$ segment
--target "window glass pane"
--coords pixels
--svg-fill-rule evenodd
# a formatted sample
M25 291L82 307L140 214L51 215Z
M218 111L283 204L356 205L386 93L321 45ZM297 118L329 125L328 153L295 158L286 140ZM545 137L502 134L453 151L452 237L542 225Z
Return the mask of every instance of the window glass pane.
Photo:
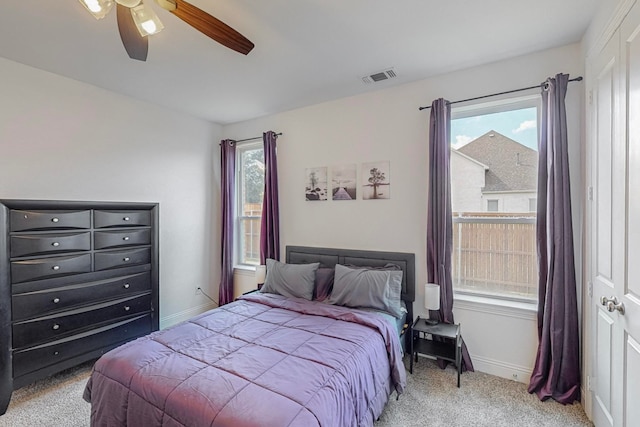
M237 189L238 207L237 211L238 217L236 235L236 245L238 252L237 263L257 265L260 260L260 228L264 187L264 155L262 145L238 146Z
M537 106L524 107L511 105L503 109L495 108L489 113L480 112L475 115L467 109L463 117L451 120L451 176L453 223L453 250L452 265L454 290L496 297L536 300L537 296L538 270L535 237L535 202L537 195L537 138Z

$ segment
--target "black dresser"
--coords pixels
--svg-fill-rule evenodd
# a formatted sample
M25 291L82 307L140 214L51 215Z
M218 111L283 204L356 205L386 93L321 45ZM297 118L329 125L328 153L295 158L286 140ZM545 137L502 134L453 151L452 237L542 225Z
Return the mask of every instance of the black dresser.
M158 204L148 203L0 200L0 415L5 413L13 390L39 379L92 359L121 344L159 329L158 274Z

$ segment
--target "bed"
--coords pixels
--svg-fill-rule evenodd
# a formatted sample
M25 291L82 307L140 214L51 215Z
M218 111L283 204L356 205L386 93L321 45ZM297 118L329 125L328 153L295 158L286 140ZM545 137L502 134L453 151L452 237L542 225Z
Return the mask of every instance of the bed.
M123 345L102 356L96 363L85 389L84 398L91 403L91 425L97 426L372 426L394 391L399 397L406 384L406 374L402 359L403 325L411 323L414 294L414 255L406 253L287 246L285 263L268 260L267 279L261 291L245 294L235 301L179 324ZM354 296L366 289L364 298L379 298L378 292L371 296L371 288L379 285L385 289L384 302L394 306L380 308L377 304L354 307ZM318 281L332 270L334 275L332 291L327 295ZM400 294L401 304L400 312L396 313L396 292ZM312 286L308 282L309 270L313 270ZM288 286L295 295L288 295ZM314 295L308 295L310 285Z

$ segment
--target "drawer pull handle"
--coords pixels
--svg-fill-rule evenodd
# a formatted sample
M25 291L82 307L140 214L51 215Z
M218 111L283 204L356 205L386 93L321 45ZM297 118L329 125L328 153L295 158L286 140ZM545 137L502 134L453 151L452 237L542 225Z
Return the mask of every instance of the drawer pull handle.
M52 300L54 304L56 304L60 302L60 299L59 298L55 298Z
M129 283L126 283L123 285L124 289L129 289L130 285Z
M130 237L128 236L126 236L122 238L124 239L122 240L126 241L130 240Z
M58 330L60 327L60 325L56 324L54 324L52 328L54 330Z
M53 242L52 245L53 247L57 247L61 245L60 244L59 242Z
M52 222L57 223L59 222L59 218L55 217L51 219Z
M125 217L124 216L123 221L130 221L130 217Z
M125 311L129 311L130 310L130 306L125 306L124 309Z
M126 257L122 259L124 260L122 261L126 262L130 261L130 258L128 257Z
M55 271L58 271L60 268L60 266L56 265L55 265L51 268Z

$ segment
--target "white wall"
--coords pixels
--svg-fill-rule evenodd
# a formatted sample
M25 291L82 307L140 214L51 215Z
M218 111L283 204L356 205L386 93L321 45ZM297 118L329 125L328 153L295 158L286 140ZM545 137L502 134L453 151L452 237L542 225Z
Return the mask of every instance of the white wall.
M497 191L495 192L485 192L483 195L483 206L485 211L487 208L487 200L498 200L498 212L504 212L519 213L536 212L530 210L530 199L537 199L537 191L527 192L524 191L520 192L501 192Z
M196 296L195 289L200 286L217 299L217 284L219 277L218 255L215 244L219 239L218 221L214 219L219 186L219 175L211 170L219 164L217 146L221 131L220 126L0 58L0 198L159 202L160 206L160 315L162 327L211 306L202 295Z
M485 178L486 174L485 167L456 151L452 149L450 160L451 176L456 178L451 180L452 212L482 212L487 210L486 202L483 198L482 191L485 185Z
M567 46L386 89L383 82L379 91L329 102L223 127L224 137L238 139L258 135L267 130L284 132L278 143L282 251L285 245L301 245L412 252L416 254L417 297L414 309L418 315L424 315L422 284L426 282L427 158L429 110L418 111L419 106L429 105L434 98L444 97L452 101L534 85L560 72L569 73L574 77L583 74L583 61L580 45ZM456 320L462 323L463 334L478 369L527 382L537 348L535 312L524 309L515 309L519 320L515 323L510 309L497 310L485 304L474 302L458 302L454 307ZM304 202L305 168L356 163L360 174L361 162L391 160L391 200L344 201ZM580 207L582 119L582 87L572 82L567 99L572 177L575 205ZM580 209L575 209L574 214L578 220L582 214Z

